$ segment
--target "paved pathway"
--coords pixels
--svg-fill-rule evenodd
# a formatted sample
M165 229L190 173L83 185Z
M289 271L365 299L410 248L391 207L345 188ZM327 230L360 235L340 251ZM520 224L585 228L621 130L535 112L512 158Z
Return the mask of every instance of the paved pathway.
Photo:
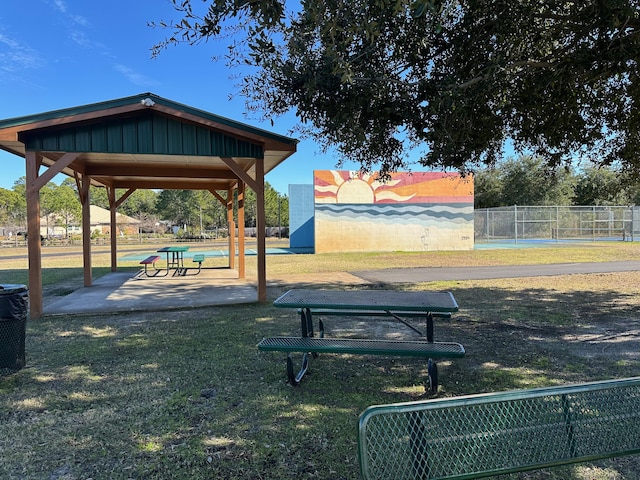
M454 280L467 280L561 275L635 271L640 270L640 261L622 261L618 262L596 262L535 265L460 267L425 267L394 269L354 271L349 273L370 282L391 283L407 283Z

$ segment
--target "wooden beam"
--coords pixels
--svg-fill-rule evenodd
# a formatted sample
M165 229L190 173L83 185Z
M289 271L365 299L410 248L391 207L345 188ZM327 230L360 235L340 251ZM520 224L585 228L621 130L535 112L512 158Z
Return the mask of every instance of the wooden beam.
M127 105L77 114L71 114L67 116L42 120L15 126L0 130L0 140L6 137L18 139L21 143L26 143L26 138L31 130L37 130L49 127L54 127L67 126L75 123L100 119L132 112L149 108L139 103L134 103Z
M232 158L228 157L221 157L221 160L236 174L238 178L245 182L255 192L258 187L257 182L238 164Z
M107 195L109 204L110 216L110 249L111 271L116 273L117 269L117 243L116 220L117 205L116 198L116 192L114 188L107 188Z
M116 209L119 208L125 200L137 190L132 188L128 190L123 194L123 195L114 202L114 206ZM115 188L113 188L114 192L114 200L115 198Z
M30 315L33 320L41 317L43 312L43 300L42 279L41 256L40 225L40 211L39 188L34 188L26 190L27 216L27 237L28 259L28 270L30 305ZM26 179L27 185L38 185L37 179L41 160L36 152L26 152Z
M229 232L228 237L229 268L234 270L235 266L235 226L233 212L233 191L230 187L227 192L227 219Z
M186 190L211 190L212 179L173 179L169 180L155 179L122 179L114 178L113 181L104 181L100 179L101 183L117 188L126 189L163 189ZM219 183L214 180L217 189L221 190L225 189L229 186L235 185L237 179L229 180L219 179Z
M33 180L33 184L27 183L27 191L34 189L38 191L50 181L65 168L69 166L80 154L78 153L65 153L61 158L52 165L41 175ZM39 166L42 164L41 161Z
M90 208L90 198L89 193L90 181L90 177L86 176L82 176L80 179L80 186L82 202L82 234L83 254L84 286L88 287L92 285L91 243L91 231Z
M111 176L126 177L183 178L216 179L235 179L236 175L225 168L183 167L177 167L173 165L164 166L160 164L140 165L125 165L118 164L114 165L87 165L85 172L93 177Z
M245 186L244 182L240 181L238 183L238 266L239 278L244 279L246 276L245 261Z
M215 189L210 189L209 192L212 193L213 196L218 199L218 201L224 205L228 204L227 203L227 199L226 199L219 194Z
M264 160L257 160L255 167L257 188L254 190L256 198L256 220L257 258L258 295L259 303L267 303L266 280L266 218L265 209L264 186Z

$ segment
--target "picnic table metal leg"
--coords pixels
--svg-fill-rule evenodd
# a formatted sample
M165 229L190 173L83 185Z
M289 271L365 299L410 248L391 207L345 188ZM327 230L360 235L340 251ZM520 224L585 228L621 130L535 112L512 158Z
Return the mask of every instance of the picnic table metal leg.
M292 386L298 386L308 369L309 363L309 358L308 353L304 353L302 357L302 365L300 369L296 375L294 372L294 367L292 358L290 353L287 357L287 375L289 382Z
M144 273L146 277L155 278L153 277L165 276L168 274L168 270L165 274L161 275L158 275L158 272L162 271L163 269L156 267L154 262L152 265L154 269L154 275L151 275L148 269L148 264L144 264Z
M170 270L171 263L170 262L170 252L167 251L166 254L166 274L165 276L169 274Z
M180 256L180 252L171 252L171 265L175 267L175 272L174 270L173 276L177 276L176 275L180 276L181 274L180 262L179 260Z
M385 311L386 313L398 321L402 323L420 335L424 335L422 334L424 333L417 329L407 321L393 312L389 311Z
M438 373L437 364L435 360L429 357L427 364L427 390L433 394L437 393L438 385Z
M314 337L312 316L310 308L303 308L301 311L301 331L302 337Z
M313 320L311 310L310 308L303 308L301 311L301 331L302 337L314 337ZM324 338L324 326L322 320L319 320L319 330L320 338ZM319 354L314 352L312 354L313 358L317 358Z
M287 374L290 384L294 386L298 385L307 371L309 366L309 355L311 355L315 358L319 355L315 353L304 352L302 359L302 365L297 374L294 373L293 360L290 353L287 357ZM300 310L301 328L301 336L305 338L314 336L313 321L311 310L310 308L304 308ZM319 320L319 334L320 338L324 338L324 325L321 319Z
M438 373L437 364L435 360L429 357L427 364L427 391L433 394L436 394L438 389ZM428 312L426 319L426 338L427 342L434 343L434 327L433 316L431 312Z
M178 266L179 274L183 276L186 275L186 270L184 266L184 252L180 251L181 252L176 252L177 254L177 262Z
M427 315L426 320L426 337L427 341L433 343L434 341L434 329L433 316L431 312L430 311Z

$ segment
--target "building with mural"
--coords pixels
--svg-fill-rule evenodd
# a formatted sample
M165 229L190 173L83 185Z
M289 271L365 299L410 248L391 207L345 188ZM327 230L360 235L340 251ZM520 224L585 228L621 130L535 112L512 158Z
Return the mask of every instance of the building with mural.
M401 172L392 174L389 181L381 182L375 176L352 171L324 170L314 172L313 195L313 215L314 247L316 253L364 251L406 251L471 250L474 246L473 180L471 176L462 177L457 173L435 172ZM295 198L290 197L290 205L296 205Z

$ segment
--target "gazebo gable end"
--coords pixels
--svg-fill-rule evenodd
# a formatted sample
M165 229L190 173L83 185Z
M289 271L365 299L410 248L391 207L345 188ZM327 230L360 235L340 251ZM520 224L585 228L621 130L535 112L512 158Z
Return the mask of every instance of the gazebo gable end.
M18 137L28 151L44 151L94 153L115 153L165 155L180 155L263 158L264 150L262 145L235 137L208 127L146 109L120 116L105 117L92 122L80 122L59 127L51 127L21 132Z

